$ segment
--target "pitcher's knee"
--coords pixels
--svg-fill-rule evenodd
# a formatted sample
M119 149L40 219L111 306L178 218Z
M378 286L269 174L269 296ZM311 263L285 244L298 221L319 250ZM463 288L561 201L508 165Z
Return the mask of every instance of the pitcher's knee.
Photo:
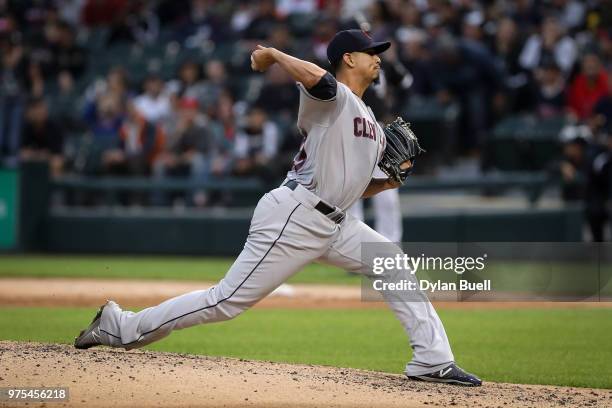
M222 279L219 284L212 288L210 303L216 304L215 308L217 316L216 320L231 320L250 308L259 300L259 297L240 288L236 289L235 285L228 284L226 280Z
M253 304L250 304L228 300L218 305L219 320L230 320L238 316L250 308Z

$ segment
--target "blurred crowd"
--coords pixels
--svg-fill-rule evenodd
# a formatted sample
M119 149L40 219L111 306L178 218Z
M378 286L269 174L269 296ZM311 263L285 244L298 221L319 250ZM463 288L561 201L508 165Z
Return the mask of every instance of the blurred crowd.
M261 1L163 0L0 0L0 158L4 166L15 166L21 160L48 160L54 175L69 173L166 177L190 177L196 180L233 176L277 180L289 169L300 142L294 124L298 106L298 92L291 78L275 66L264 75L250 72L249 55L257 43L270 46L327 67L326 46L337 30L357 27L369 32L375 40L392 40L393 47L383 55L383 75L364 97L382 122L401 114L416 100L433 100L441 109L452 104L458 107L457 133L453 136L453 155L479 157L495 124L509 115L528 113L542 119L561 117L588 128L589 137L563 138L563 143L571 144L582 138L592 147L588 167L596 160L602 169L609 169L612 117L612 0L265 0ZM570 164L576 171L587 165L574 163L568 156L561 174L571 179ZM206 197L192 197L194 205L206 205Z

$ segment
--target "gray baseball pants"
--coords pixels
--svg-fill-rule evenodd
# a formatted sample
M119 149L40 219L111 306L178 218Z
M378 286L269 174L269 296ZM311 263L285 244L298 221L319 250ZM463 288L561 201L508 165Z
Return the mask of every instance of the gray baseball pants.
M318 197L300 185L294 190L284 187L277 188L262 196L254 212L247 240L244 248L225 276L216 286L182 295L136 313L122 310L113 301L103 311L100 325L103 342L110 346L130 349L142 347L169 335L171 331L187 328L195 325L232 319L253 306L309 263L315 261L334 265L353 272L371 275L373 266L361 260L361 244L365 242L385 243L389 241L362 222L349 215L338 225L313 207L319 202ZM442 369L454 360L444 328L435 310L424 294L419 300L403 301L399 298L386 298L388 304L407 332L413 352L413 359L406 365L406 374L411 375L421 375ZM394 280L393 273L386 273L376 278ZM408 279L415 279L409 273Z

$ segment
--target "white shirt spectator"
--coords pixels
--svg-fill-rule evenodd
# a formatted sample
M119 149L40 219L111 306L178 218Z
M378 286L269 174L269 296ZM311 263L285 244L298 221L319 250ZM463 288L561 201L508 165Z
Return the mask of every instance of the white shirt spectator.
M577 58L577 48L573 38L566 36L560 39L555 45L553 53L556 64L559 66L565 75L569 74ZM540 35L534 34L527 39L519 58L519 62L522 67L529 70L533 70L539 66L542 54L542 39Z
M134 99L134 104L139 113L148 121L157 124L166 120L171 115L171 105L169 97L165 94L160 94L156 97L145 93L138 96Z

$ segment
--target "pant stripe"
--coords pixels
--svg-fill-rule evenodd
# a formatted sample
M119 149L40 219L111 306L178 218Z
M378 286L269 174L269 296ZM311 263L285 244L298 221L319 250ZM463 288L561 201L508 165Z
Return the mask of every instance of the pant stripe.
M232 297L247 280L266 257L281 237L293 214L301 204L300 203L292 210L278 236L273 242L270 247L264 255L258 262L244 279L229 296L220 300L215 304L206 306L171 319L163 323L157 327L140 335L138 339L128 343L122 343L122 346L128 346L141 340L145 336L152 333L169 323L186 316L204 310L215 307ZM116 336L101 329L105 333L116 338L121 338Z

